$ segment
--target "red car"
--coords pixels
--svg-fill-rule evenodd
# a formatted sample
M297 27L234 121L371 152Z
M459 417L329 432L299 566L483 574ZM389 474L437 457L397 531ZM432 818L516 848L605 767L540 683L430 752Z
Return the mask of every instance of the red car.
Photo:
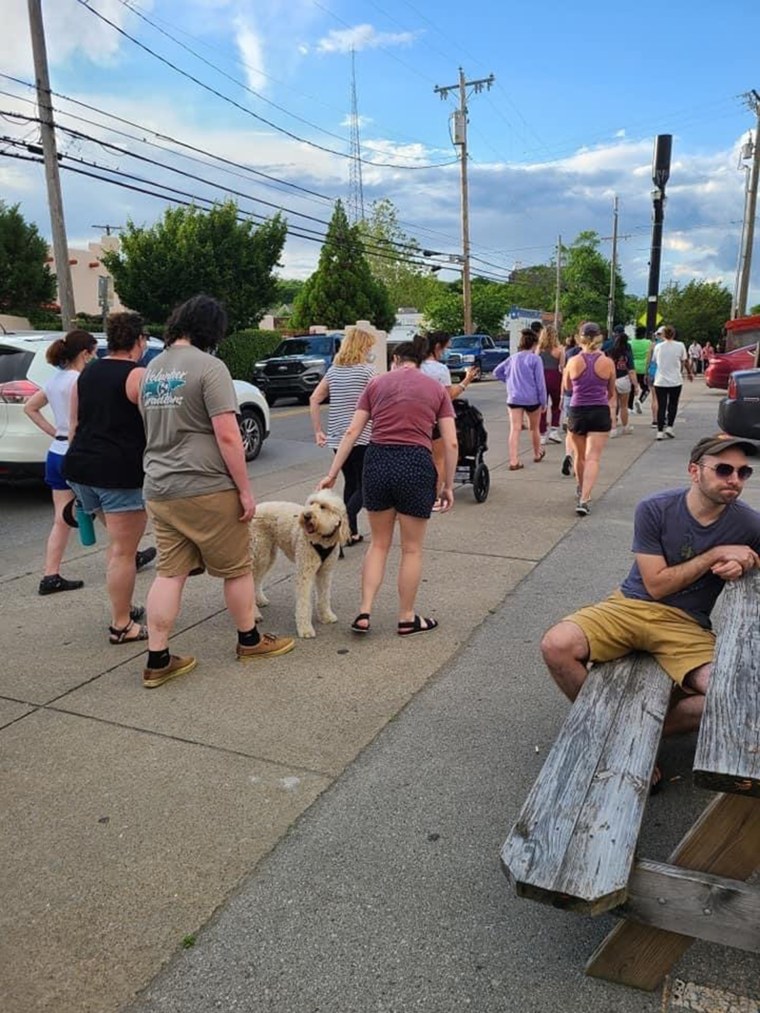
M751 369L755 367L755 359L757 351L757 343L741 347L725 353L717 353L711 357L705 372L706 385L711 388L727 390L729 379L732 372L739 370Z

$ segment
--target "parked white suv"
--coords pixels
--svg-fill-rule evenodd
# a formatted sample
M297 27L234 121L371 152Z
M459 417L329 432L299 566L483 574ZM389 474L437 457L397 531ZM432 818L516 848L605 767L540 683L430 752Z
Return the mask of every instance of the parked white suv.
M52 342L63 335L59 333L28 332L0 335L0 479L22 477L42 478L50 439L24 414L24 404L45 382L56 368L46 362L45 353ZM270 434L270 413L268 404L258 388L249 382L234 380L239 409L238 419L247 461L253 461L258 455L264 441ZM141 364L145 364L163 350L163 342L152 337ZM99 356L107 353L105 336L97 335ZM42 411L52 423L52 417L47 407Z

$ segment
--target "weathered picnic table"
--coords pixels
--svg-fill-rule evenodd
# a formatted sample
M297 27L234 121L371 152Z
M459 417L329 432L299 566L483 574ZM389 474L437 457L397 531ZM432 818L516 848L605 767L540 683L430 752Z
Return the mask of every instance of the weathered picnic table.
M760 953L760 889L745 882L760 865L760 575L755 571L725 588L715 659L694 761L695 784L718 792L670 856L668 864L637 858L636 849L672 684L652 657L639 654L592 668L501 851L502 868L520 896L590 914L612 911L623 919L595 950L585 968L590 975L648 990L655 989L696 937Z

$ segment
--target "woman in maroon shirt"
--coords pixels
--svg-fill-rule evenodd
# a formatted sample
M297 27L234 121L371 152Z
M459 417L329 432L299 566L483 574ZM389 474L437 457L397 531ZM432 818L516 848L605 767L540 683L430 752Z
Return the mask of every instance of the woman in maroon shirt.
M350 628L358 633L368 634L373 601L382 583L397 519L401 538L401 559L398 578L399 606L397 633L402 637L431 631L439 625L435 619L422 617L415 613L415 600L421 577L422 551L427 524L436 498L437 475L432 455L432 429L437 422L444 445L445 463L444 485L440 494L441 510L449 510L453 504L453 480L457 457L457 441L453 406L447 388L421 373L419 368L427 353L427 339L417 335L413 342L402 343L395 351L392 371L372 379L360 397L355 414L338 448L329 473L319 484L319 488L332 488L342 465L368 421L372 420L372 435L365 457L363 477L363 496L371 531L371 544L365 556L362 573L361 608Z

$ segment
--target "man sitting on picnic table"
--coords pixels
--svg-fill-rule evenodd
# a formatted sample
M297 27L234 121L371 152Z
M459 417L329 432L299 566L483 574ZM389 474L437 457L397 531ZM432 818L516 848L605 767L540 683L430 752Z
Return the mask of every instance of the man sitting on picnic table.
M641 500L635 511L633 546L635 560L622 586L603 602L579 610L548 630L541 643L543 657L556 684L570 700L575 700L588 673L588 662L607 662L637 650L652 654L677 686L663 729L663 735L687 733L699 728L714 652L715 636L711 629L710 614L726 580L735 580L760 563L760 513L738 501L752 470L746 458L758 456L758 446L746 440L718 434L701 439L691 450L688 472L691 480L688 488L657 493Z

